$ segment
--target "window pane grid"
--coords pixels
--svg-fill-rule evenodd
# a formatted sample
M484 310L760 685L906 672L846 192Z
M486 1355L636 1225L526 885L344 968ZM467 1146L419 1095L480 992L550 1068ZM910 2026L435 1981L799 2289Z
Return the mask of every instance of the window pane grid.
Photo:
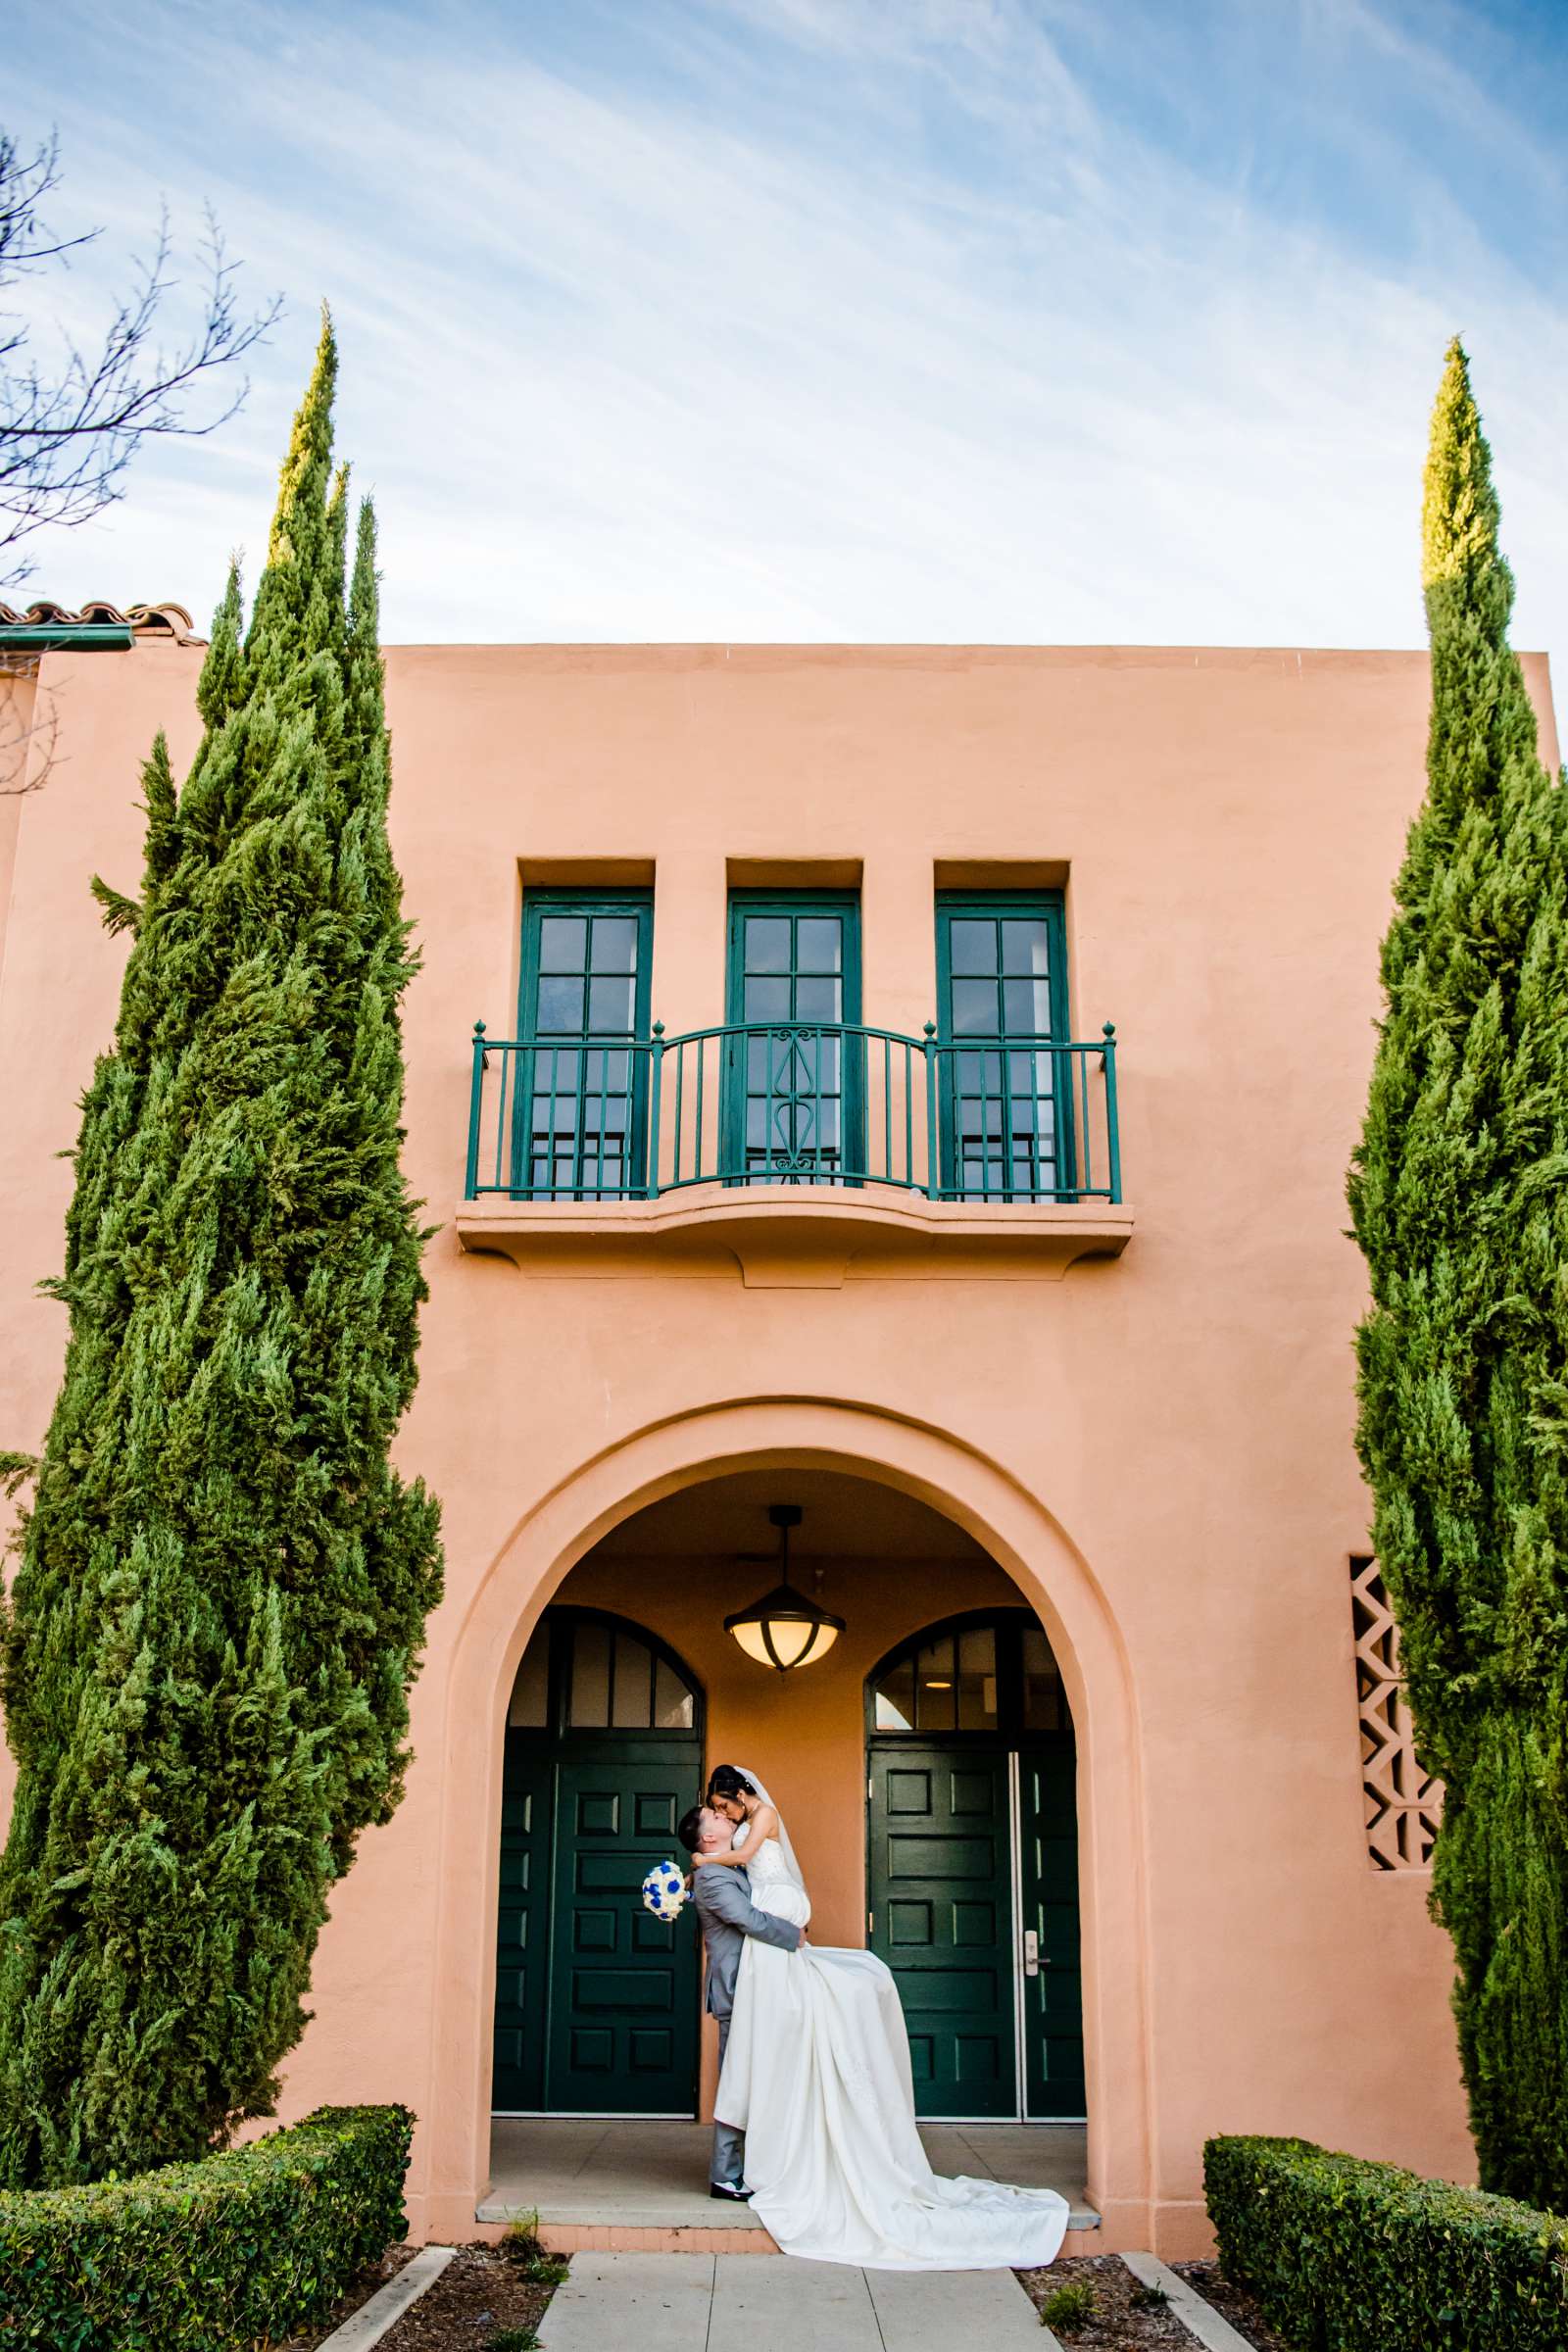
M869 1688L871 1733L914 1737L950 1733L1015 1737L1072 1730L1059 1670L1047 1636L1039 1624L1005 1619L914 1638L882 1668Z
M733 1166L748 1186L842 1183L846 1172L845 972L850 951L850 915L819 906L799 912L775 907L738 910L736 972L740 1022L778 1026L737 1042L736 1066L741 1076Z
M518 1161L523 1183L531 1198L588 1200L618 1198L636 1190L643 1144L644 1058L611 1042L623 1037L629 1046L639 1035L649 909L639 906L616 910L582 907L539 910L533 918L533 974L523 1007L524 1068L518 1107Z
M548 1730L555 1716L550 1700L552 1652L556 1661L559 1694L566 1730L573 1732L691 1732L697 1720L696 1692L676 1667L655 1649L651 1641L629 1627L567 1611L564 1616L550 1611L535 1630L516 1674L507 1716L510 1729Z
M1017 904L993 911L978 906L939 909L939 944L945 984L943 1103L949 1189L960 1198L1010 1200L1068 1196L1072 1177L1061 1146L1067 1129L1058 1111L1058 1055L1039 1046L1054 1036L1056 941L1054 921L1043 903L1038 910Z

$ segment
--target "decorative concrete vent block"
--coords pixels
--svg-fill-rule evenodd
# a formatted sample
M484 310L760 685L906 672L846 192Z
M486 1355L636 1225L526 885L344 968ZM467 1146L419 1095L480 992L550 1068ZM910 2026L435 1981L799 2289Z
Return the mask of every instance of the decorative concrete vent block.
M1418 1761L1399 1670L1398 1634L1376 1559L1356 1555L1349 1559L1367 1840L1372 1868L1385 1871L1428 1869L1442 1815L1443 1784L1424 1772Z

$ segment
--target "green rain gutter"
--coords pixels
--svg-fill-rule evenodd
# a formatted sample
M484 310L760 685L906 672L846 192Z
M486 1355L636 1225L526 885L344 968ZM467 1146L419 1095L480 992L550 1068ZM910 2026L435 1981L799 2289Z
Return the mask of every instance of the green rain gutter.
M37 652L62 649L107 651L131 650L134 634L129 624L6 624L0 625L0 652L21 651Z

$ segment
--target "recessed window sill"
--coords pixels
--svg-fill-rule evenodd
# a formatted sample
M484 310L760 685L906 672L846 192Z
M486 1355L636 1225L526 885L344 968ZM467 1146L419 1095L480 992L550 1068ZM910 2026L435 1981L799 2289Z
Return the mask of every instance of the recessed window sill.
M1058 1280L1079 1259L1120 1256L1134 1231L1133 1210L1099 1200L1071 1202L931 1201L919 1194L886 1186L745 1188L714 1183L649 1200L595 1201L527 1200L493 1194L461 1202L453 1220L464 1251L504 1254L530 1274L569 1278L650 1273L696 1278L740 1279L747 1288L838 1289L851 1282L888 1280Z

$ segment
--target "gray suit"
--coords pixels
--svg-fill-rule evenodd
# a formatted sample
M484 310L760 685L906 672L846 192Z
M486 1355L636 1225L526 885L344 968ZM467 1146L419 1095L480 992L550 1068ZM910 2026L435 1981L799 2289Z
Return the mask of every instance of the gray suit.
M756 1908L750 1900L748 1874L742 1867L695 1869L693 1894L707 1948L706 2008L718 2022L720 2066L726 2047L743 1941L748 1936L788 1952L799 1949L804 1932L793 1923ZM721 2122L715 2124L710 2179L718 2185L738 2186L743 2180L744 2135Z

